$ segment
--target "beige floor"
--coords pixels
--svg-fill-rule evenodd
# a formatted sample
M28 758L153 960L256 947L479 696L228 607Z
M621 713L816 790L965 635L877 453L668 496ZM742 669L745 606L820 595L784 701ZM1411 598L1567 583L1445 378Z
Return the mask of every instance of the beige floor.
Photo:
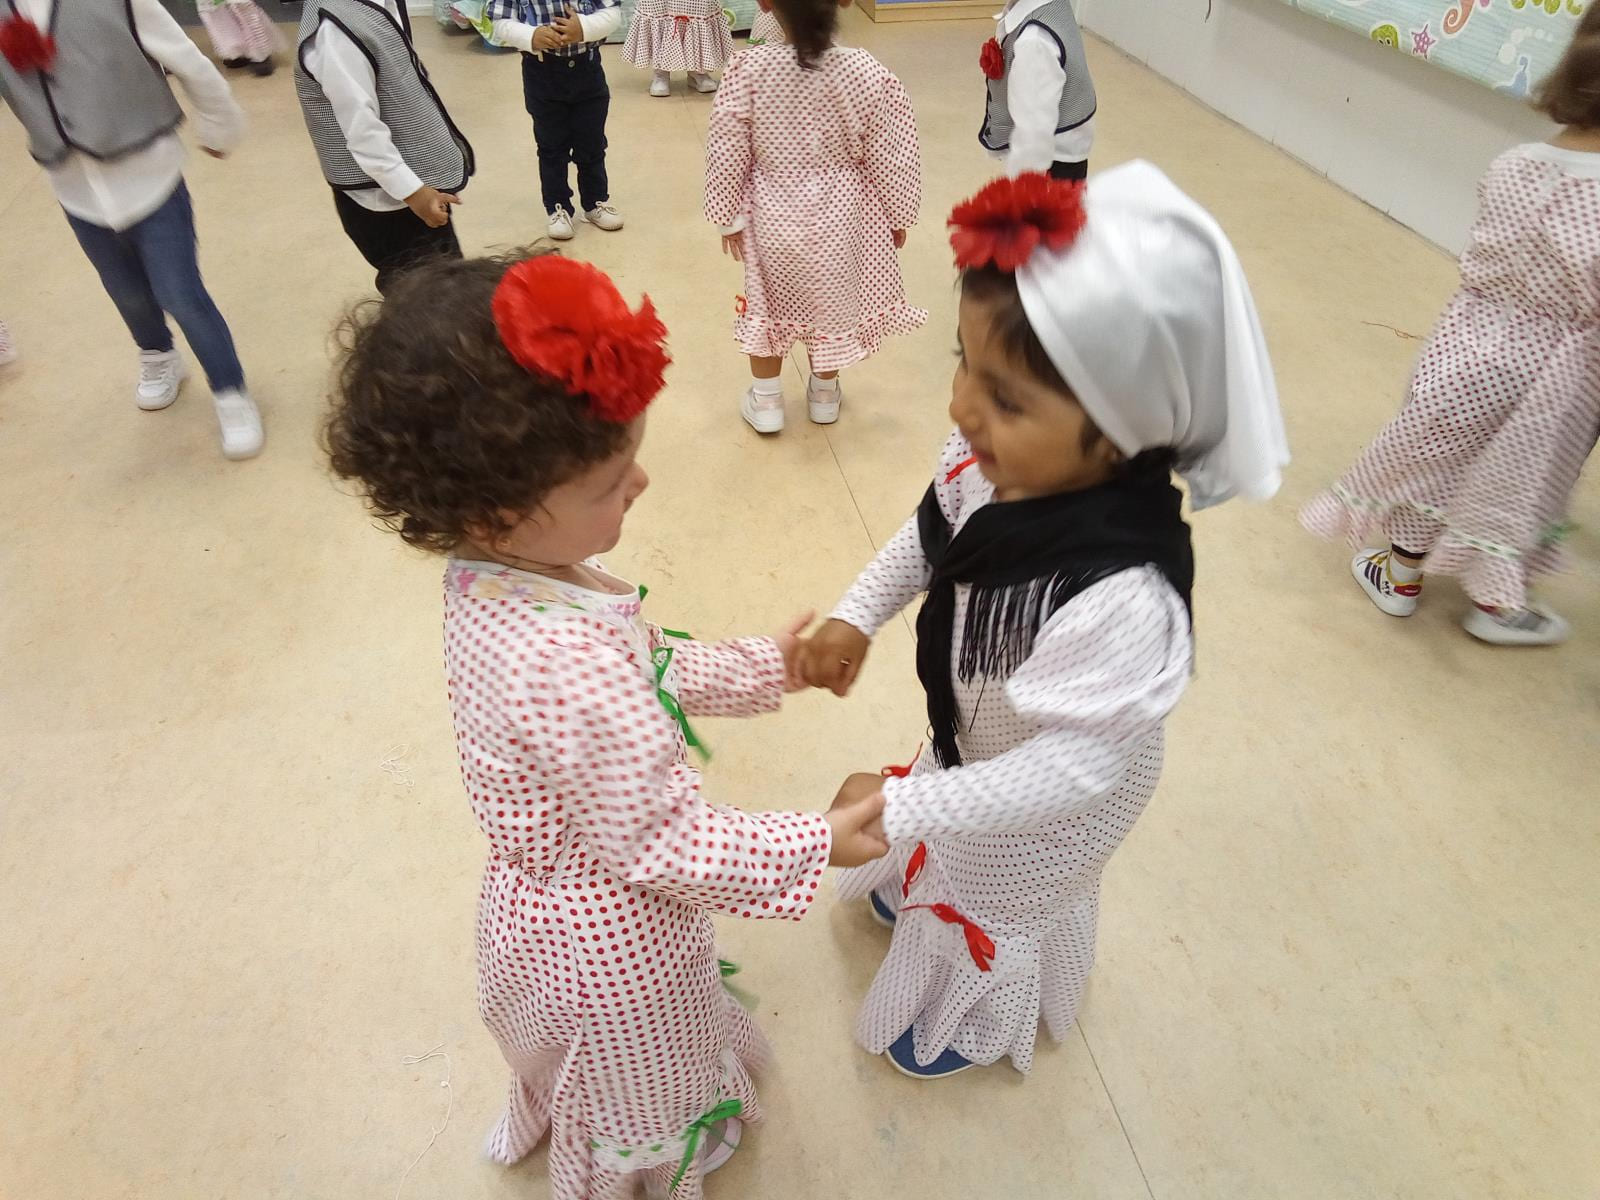
M885 941L860 913L826 901L799 926L729 924L725 937L781 1053L764 1090L773 1120L712 1186L712 1197L1074 1197L1120 1200L1592 1197L1600 1174L1600 805L1600 613L1596 492L1579 497L1578 571L1548 589L1580 631L1560 652L1490 652L1453 627L1463 601L1446 586L1408 626L1379 617L1348 583L1341 553L1302 537L1292 515L1393 409L1417 345L1381 327L1423 333L1452 287L1452 263L1431 248L1098 44L1091 49L1103 103L1098 163L1150 156L1217 211L1250 268L1276 353L1297 461L1277 502L1200 517L1199 676L1176 717L1163 789L1107 877L1101 959L1079 1030L1024 1079L1001 1067L938 1086L907 1082L851 1046L851 1016ZM405 1184L408 1198L545 1196L542 1157L507 1172L478 1156L506 1075L474 1012L471 922L482 848L460 793L440 676L436 564L374 531L326 479L315 446L332 320L368 286L316 174L287 76L236 82L255 131L234 160L192 164L209 278L233 326L271 429L266 456L243 466L221 461L201 385L164 415L133 410L129 343L8 121L0 122L0 306L27 355L0 383L0 1049L0 1198L388 1198L452 1101L450 1123ZM915 503L943 434L954 308L942 215L987 175L974 143L980 22L874 27L851 11L846 32L902 74L920 108L928 214L904 254L909 290L934 313L927 329L850 374L845 421L758 443L732 415L743 372L727 333L738 276L697 214L705 97L654 101L614 54L613 174L629 230L609 238L585 228L573 248L658 299L678 360L645 451L655 482L616 561L655 588L661 616L704 635L770 628L796 608L827 605ZM714 728L713 795L759 807L824 805L841 775L906 755L921 727L908 629L887 630L856 700L801 697L780 720ZM513 60L488 57L426 26L420 45L481 159L459 226L472 249L529 241L538 231L532 153ZM448 1097L441 1063L400 1064L440 1042L451 1057Z

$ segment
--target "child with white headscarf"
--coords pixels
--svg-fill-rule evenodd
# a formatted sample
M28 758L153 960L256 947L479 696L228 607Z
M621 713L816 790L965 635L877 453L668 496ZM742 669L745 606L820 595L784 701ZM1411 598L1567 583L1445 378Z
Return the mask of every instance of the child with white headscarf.
M840 802L881 790L891 856L842 877L846 897L867 897L894 937L859 1018L858 1041L913 1077L939 1077L1008 1057L1020 1072L1029 1070L1040 1019L1059 1040L1074 1022L1094 953L1101 871L1152 795L1162 765L1163 725L1191 677L1193 555L1172 470L1185 476L1194 508L1275 493L1287 453L1273 375L1250 291L1232 247L1213 219L1154 167L1138 162L1100 174L1087 188L1036 173L994 182L952 214L953 242L963 274L951 434L920 510L882 550L805 650L807 682L846 693L878 629L921 593L916 665L927 695L932 744L909 770L849 777Z

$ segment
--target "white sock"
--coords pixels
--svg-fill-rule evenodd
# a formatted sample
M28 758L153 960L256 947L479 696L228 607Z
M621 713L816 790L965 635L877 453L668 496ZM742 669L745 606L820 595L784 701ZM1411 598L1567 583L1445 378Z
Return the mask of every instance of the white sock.
M757 396L769 398L782 396L782 384L781 376L768 379L757 378L753 380L753 391Z
M1420 567L1407 564L1391 551L1388 561L1387 569L1391 581L1398 585L1408 585L1418 582L1422 577L1423 573Z
M813 375L810 384L813 391L830 391L835 390L839 387L838 375L831 378L824 378Z

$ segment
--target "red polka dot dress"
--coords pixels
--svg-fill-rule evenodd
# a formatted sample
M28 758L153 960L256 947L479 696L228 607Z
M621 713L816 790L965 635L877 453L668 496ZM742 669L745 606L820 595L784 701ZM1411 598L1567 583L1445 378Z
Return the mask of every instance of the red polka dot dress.
M669 72L691 71L705 73L721 71L735 50L732 35L720 0L639 0L632 17L623 50L625 60L638 67Z
M916 222L922 185L914 108L900 81L865 50L834 47L823 54L816 70L802 69L791 46L776 44L751 47L734 55L717 94L708 134L705 215L714 225L742 231L745 282L736 310L735 334L745 354L781 357L798 341L807 347L814 371L836 371L868 357L886 335L910 332L926 321L927 312L907 305L892 233Z
M761 1034L721 983L710 911L745 917L800 917L813 902L830 849L829 829L821 814L748 813L711 805L700 795L700 774L687 760L684 722L672 713L736 716L772 711L780 704L784 680L782 656L769 638L704 645L664 634L642 618L640 595L600 594L501 566L452 560L445 579L445 651L463 780L490 848L478 909L479 1007L512 1072L508 1105L486 1146L494 1160L513 1164L547 1137L554 1200L623 1200L643 1182L659 1193L670 1183L707 1113L738 1100L745 1120L761 1117L751 1076L766 1052ZM699 1200L697 1161L674 1194L680 1200Z
M860 1012L856 1037L867 1050L880 1054L911 1028L918 1062L929 1064L948 1048L981 1065L1009 1057L1017 1071L1029 1071L1040 1021L1058 1041L1075 1021L1094 957L1101 872L1152 796L1163 761L1163 722L1186 688L1193 661L1190 622L1183 601L1154 567L1123 571L1085 590L1046 621L1028 658L1006 679L956 677L970 587L958 584L952 657L963 766L941 770L931 749L922 754L908 777L886 781L884 827L894 849L888 858L841 875L841 893L852 899L875 892L900 914L890 946ZM926 589L930 576L914 516L868 567L832 615L872 634ZM992 485L969 462L971 447L958 432L946 446L935 487L945 515L956 531L994 498Z
M1480 211L1461 263L1462 286L1438 322L1416 366L1405 406L1339 481L1304 507L1301 520L1314 533L1364 546L1376 538L1427 557L1425 571L1456 576L1475 603L1513 609L1525 607L1528 581L1558 568L1569 498L1600 428L1600 155L1537 144L1515 148L1497 159L1480 184Z

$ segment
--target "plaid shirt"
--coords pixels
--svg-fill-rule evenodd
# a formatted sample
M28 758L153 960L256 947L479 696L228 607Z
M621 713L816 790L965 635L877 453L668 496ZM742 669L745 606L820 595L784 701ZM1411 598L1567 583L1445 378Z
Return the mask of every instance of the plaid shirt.
M484 13L484 20L491 23L503 20L516 20L534 27L550 25L570 8L580 15L591 15L609 7L616 7L620 0L488 0ZM566 57L591 53L595 43L583 43L575 46L562 46L545 54Z

